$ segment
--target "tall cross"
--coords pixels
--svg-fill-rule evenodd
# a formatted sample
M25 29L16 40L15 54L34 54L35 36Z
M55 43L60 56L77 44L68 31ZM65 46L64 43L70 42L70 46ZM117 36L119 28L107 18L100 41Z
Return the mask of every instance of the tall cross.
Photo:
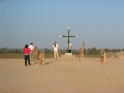
M63 37L68 38L68 48L69 46L70 38L78 37L76 36L71 36L70 33L70 28L68 28L68 34L69 35L65 36L64 35L59 37Z

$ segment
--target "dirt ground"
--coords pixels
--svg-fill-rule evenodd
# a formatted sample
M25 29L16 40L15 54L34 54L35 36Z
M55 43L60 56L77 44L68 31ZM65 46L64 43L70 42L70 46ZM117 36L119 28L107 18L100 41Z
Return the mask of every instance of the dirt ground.
M22 59L0 59L0 93L124 93L124 59L114 59L110 58L107 60L107 64L100 63L100 59L96 58L89 58L87 59L85 58L81 60L83 61L71 62L62 62L56 61L53 59L45 59L45 61L46 65L42 66L43 65L39 65L39 60L32 60L31 62L32 66L25 66L24 64L24 60Z

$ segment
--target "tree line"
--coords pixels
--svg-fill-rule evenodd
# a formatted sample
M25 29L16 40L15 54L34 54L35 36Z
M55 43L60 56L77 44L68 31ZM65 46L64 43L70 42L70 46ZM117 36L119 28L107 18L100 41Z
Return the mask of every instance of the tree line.
M0 54L7 53L23 53L23 49L13 48L15 49L4 48L0 48ZM94 55L99 55L101 49L98 49L94 47L92 48L85 49L87 48L84 49L84 54L91 55L91 54ZM105 48L104 50L107 52L113 52L114 53L124 51L124 49L111 49ZM38 53L42 52L40 51L43 50L44 50L46 54L51 54L54 52L50 49L45 48L43 49L38 49ZM68 51L64 49L60 49L59 53L60 52L62 54L66 53ZM75 49L73 49L72 52L74 54L78 54L79 52L79 50Z

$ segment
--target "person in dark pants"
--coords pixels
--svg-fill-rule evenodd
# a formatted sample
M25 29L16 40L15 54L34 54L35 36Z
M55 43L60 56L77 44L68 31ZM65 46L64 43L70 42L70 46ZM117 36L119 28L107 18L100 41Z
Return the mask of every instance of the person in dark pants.
M31 65L30 62L30 55L29 55L31 51L30 47L29 49L27 44L26 46L25 44L25 48L23 49L24 53L25 65L26 66L27 66L27 62L28 60L28 64Z
M69 47L67 43L67 49L68 53L71 53L72 45L70 42L69 40Z

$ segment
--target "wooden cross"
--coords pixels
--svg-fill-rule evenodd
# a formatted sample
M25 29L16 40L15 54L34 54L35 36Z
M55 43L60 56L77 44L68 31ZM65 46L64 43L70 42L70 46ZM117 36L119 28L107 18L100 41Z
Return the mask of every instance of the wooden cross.
M63 37L68 38L68 48L69 46L70 38L74 38L78 36L71 36L70 33L70 28L68 28L68 35L66 36L63 35L59 37Z

